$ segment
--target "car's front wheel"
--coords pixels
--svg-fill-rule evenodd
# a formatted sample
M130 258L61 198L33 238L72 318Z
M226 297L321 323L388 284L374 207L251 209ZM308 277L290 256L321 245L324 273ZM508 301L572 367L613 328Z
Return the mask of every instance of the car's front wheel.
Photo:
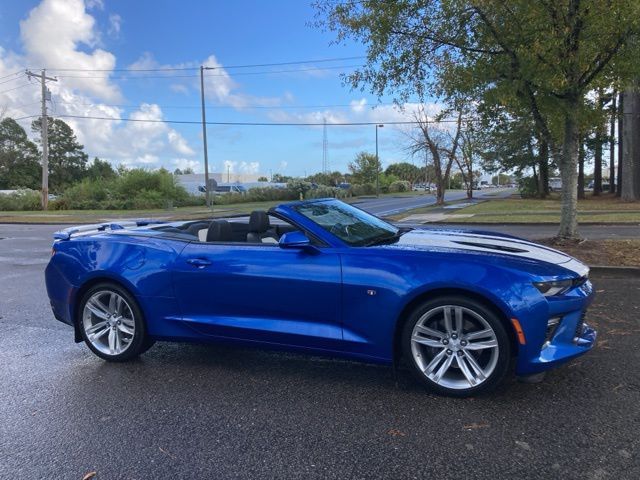
M511 356L511 344L503 323L493 311L480 303L463 297L451 296L428 301L415 309L404 325L402 335L402 347L404 356L413 372L424 385L436 393L458 397L465 397L482 393L492 389L500 382L509 368Z
M124 289L114 283L103 283L92 287L82 297L78 311L79 316L78 321L82 337L89 348L98 356L109 361L125 361L135 357L142 353L152 346L153 342L147 336L142 312L135 299Z

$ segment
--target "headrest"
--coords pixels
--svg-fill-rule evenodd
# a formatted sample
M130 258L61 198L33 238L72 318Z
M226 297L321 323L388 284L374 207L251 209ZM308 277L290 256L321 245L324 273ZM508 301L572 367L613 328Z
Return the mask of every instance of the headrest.
M208 242L217 242L232 241L232 229L230 224L225 220L215 220L211 222L208 228L206 240Z
M249 225L249 232L260 233L266 232L270 228L270 224L269 218L266 212L262 211L253 211L250 216Z

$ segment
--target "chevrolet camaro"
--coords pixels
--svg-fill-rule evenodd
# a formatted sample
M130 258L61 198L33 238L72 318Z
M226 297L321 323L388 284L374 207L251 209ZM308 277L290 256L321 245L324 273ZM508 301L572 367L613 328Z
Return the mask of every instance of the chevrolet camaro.
M597 333L584 322L585 312L594 295L586 266L561 252L511 236L486 232L427 228L415 229L395 226L335 198L290 203L242 217L165 223L148 221L113 223L68 228L55 234L51 259L45 271L47 291L55 318L74 328L76 342L83 341L98 356L109 361L127 361L148 350L155 341L221 342L335 356L390 365L406 364L420 383L439 394L464 397L495 388L509 371L523 377L537 375L592 349Z

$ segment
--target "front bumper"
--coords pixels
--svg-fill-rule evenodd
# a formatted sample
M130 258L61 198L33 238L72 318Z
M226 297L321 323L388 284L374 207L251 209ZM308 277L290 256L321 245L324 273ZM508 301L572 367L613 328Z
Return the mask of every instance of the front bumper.
M596 345L597 332L585 322L587 309L594 296L592 285L588 282L569 295L560 299L549 299L547 311L542 315L527 319L523 324L527 344L520 346L516 370L517 375L525 376L543 372L586 353ZM546 336L546 324L550 317L561 317L560 323L549 339Z

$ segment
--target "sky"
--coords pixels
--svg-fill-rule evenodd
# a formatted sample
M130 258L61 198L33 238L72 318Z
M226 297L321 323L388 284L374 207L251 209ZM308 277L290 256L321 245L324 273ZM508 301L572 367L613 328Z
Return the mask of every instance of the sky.
M206 117L208 122L299 123L327 123L328 169L346 172L349 163L359 151L375 152L375 126L338 126L345 122L384 122L409 120L415 104L407 104L402 112L393 105L393 97L379 98L344 85L340 74L348 73L364 63L365 47L359 43L331 44L335 34L311 26L316 11L307 0L170 1L166 0L2 0L0 7L0 113L15 118L28 130L33 116L40 114L40 84L21 73L27 68L39 73L43 67L58 81L47 83L53 97L48 104L50 115L70 123L90 157L98 156L116 165L151 168L193 168L195 172L204 172L200 100L199 65L216 68L205 72ZM302 176L322 171L323 126L208 125L207 130L210 172L254 173ZM383 166L400 161L422 162L406 153L406 127L387 125L379 130L379 155ZM164 123L157 120L196 122L191 124ZM128 122L120 119L152 120L156 122ZM291 63L287 65L254 66L277 63Z

